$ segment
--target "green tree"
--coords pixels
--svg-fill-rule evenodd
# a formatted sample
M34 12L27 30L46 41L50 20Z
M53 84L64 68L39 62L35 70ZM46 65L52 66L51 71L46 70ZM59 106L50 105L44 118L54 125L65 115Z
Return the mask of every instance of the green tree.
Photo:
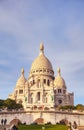
M59 106L59 109L64 110L74 110L75 108L75 106L67 105L63 106Z
M84 105L80 104L79 104L77 105L76 106L76 110L80 111L84 111Z
M3 108L4 104L4 100L1 100L0 98L0 109Z
M16 101L11 99L8 99L4 100L0 100L0 108L15 109L18 109L23 108L22 104L16 103Z

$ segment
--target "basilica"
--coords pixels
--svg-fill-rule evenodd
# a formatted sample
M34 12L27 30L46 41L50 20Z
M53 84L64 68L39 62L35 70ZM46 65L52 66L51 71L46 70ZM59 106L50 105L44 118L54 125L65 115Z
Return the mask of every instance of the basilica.
M48 108L57 108L55 107L62 105L60 106L69 105L74 105L74 93L70 93L67 91L67 87L65 81L61 75L61 69L59 68L57 68L57 74L55 77L54 72L54 71L51 63L47 57L45 56L44 51L44 46L41 42L40 47L40 52L36 59L33 62L31 66L30 71L28 77L28 79L25 78L24 70L22 67L21 74L21 75L17 81L15 86L14 91L12 94L10 94L8 98L16 100L17 103L21 103L23 106L25 110L35 108L42 107L43 109Z

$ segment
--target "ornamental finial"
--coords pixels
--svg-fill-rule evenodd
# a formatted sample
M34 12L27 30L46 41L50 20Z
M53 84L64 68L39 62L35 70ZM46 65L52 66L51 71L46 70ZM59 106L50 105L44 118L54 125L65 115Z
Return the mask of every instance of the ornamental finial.
M40 55L44 54L44 46L42 42L40 44Z
M24 75L24 68L22 68L21 71L22 75Z
M59 77L61 74L60 73L61 71L59 67L58 66L57 70Z

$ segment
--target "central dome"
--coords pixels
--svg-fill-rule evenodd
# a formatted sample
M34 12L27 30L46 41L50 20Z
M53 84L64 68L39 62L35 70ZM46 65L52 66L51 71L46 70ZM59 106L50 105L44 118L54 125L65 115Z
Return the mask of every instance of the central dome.
M52 65L50 61L48 59L44 54L44 47L42 43L40 45L40 53L38 57L33 61L30 71L31 74L35 74L37 72L42 72L46 70L47 71L51 71L49 72L54 74Z
M32 70L45 68L50 70L54 70L52 68L52 66L50 62L47 57L46 57L43 55L39 55L34 61L32 64L31 69Z

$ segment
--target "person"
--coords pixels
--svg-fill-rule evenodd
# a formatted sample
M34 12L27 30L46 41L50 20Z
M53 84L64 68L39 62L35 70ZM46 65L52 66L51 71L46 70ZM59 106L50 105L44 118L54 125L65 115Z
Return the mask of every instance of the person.
M77 129L77 124L74 120L73 127L75 129Z
M12 130L18 130L18 128L14 125L12 128Z
M4 120L4 125L6 125L7 119Z
M69 125L70 123L70 130L78 130L77 127L77 125L75 121L74 120L74 124L73 126L70 121Z
M3 120L2 118L1 123L3 126Z

